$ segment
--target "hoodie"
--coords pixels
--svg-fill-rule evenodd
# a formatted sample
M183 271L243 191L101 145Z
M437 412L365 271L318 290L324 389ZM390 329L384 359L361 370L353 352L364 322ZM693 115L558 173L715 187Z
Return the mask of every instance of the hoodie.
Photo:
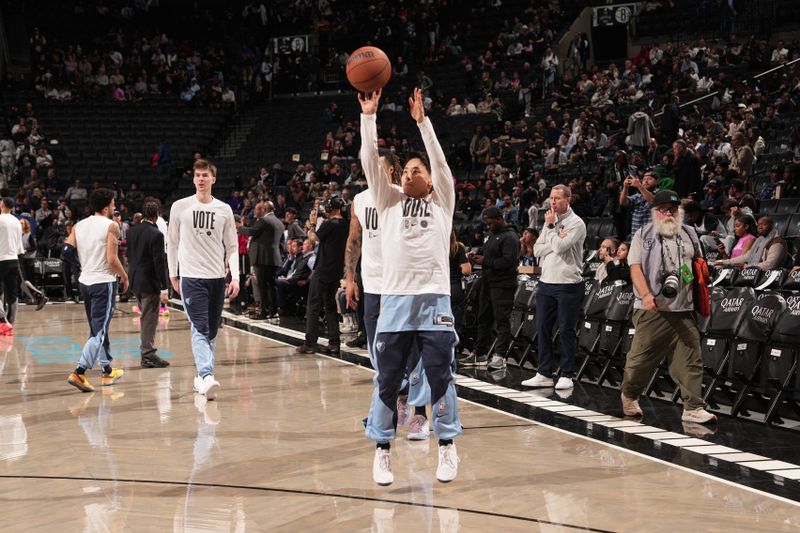
M643 147L647 146L650 138L653 137L655 130L652 120L648 114L641 111L637 111L629 117L627 129L627 133L629 136L629 145L639 147Z
M498 231L489 233L488 237L483 246L483 259L482 270L484 279L494 285L507 284L516 285L517 269L520 246L518 234L511 226L507 225Z

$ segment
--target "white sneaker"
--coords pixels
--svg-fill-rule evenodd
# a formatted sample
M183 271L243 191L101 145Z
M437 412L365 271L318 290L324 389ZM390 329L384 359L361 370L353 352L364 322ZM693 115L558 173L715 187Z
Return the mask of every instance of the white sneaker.
M409 431L406 439L414 441L428 440L430 432L428 421L426 417L422 415L414 415L411 420Z
M203 389L203 381L201 377L197 375L194 378L193 386L193 390L196 392L200 393Z
M439 481L445 483L452 481L456 478L458 471L458 466L459 460L455 444L453 443L443 446L439 446L439 458L436 476Z
M573 388L574 384L572 378L565 377L561 376L558 380L555 386L555 390L564 390Z
M702 424L714 422L717 420L717 416L701 408L695 409L684 409L682 417L682 421Z
M202 381L202 385L201 394L205 395L208 400L215 400L217 395L220 388L220 384L215 380L213 375L207 375Z
M545 388L554 386L554 378L549 378L537 373L534 377L524 381L522 381L521 385L528 387Z
M376 483L383 486L389 485L394 481L391 464L391 453L390 449L386 449L376 448L376 450L373 465L373 478Z

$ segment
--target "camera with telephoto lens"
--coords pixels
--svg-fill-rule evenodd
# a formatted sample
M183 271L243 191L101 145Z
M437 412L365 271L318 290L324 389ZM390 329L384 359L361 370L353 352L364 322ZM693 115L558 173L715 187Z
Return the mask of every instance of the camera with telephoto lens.
M679 274L676 272L668 272L663 275L661 294L667 298L674 298L678 293L679 285L680 287Z

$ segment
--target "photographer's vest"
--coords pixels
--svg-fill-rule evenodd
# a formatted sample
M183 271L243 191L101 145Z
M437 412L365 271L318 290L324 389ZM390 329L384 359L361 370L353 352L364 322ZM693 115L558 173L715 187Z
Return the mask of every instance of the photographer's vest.
M650 291L654 294L660 294L662 287L662 281L664 272L661 239L655 229L655 224L651 222L638 230L641 234L642 241L641 262L643 272L647 280ZM679 234L684 241L692 243L694 249L693 258L702 257L702 249L695 230L689 226L683 224ZM634 287L635 296L640 299L642 297Z

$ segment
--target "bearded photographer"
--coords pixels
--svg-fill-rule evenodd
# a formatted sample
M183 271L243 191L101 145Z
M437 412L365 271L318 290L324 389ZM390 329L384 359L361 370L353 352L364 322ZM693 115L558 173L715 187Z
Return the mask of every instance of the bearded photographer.
M715 422L716 416L706 411L701 392L703 370L700 347L700 335L695 318L692 285L693 281L692 260L701 256L701 246L694 230L683 224L683 211L679 209L680 199L674 191L662 190L655 194L652 203L652 222L642 227L633 237L628 262L636 296L633 318L635 333L630 351L627 356L621 396L625 416L643 416L638 400L660 362L666 358L670 376L680 387L684 409L682 419L687 422L704 423Z

